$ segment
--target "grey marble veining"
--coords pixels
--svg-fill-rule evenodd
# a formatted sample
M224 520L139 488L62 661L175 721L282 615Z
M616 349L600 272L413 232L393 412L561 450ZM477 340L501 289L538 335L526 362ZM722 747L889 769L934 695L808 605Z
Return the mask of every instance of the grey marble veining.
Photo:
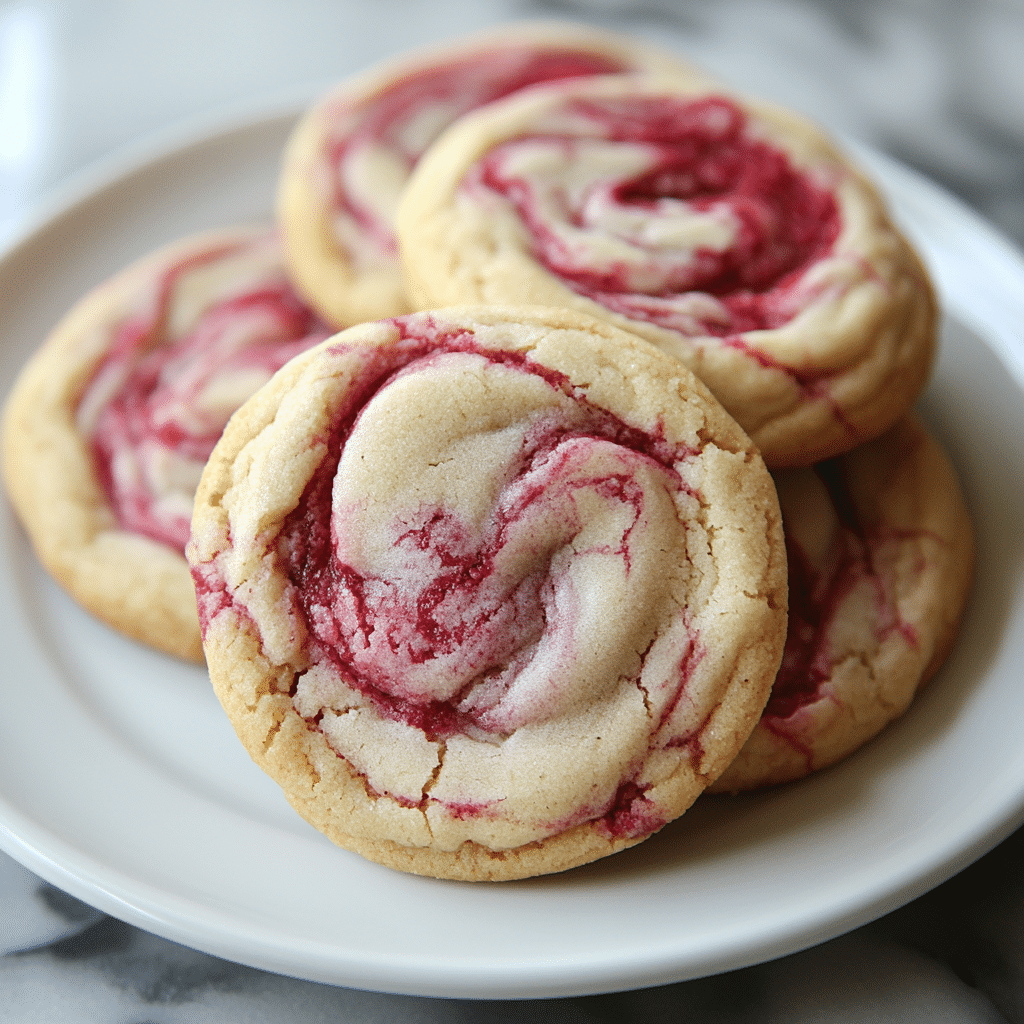
M67 917L62 934L51 943L0 957L0 1021L22 1024L79 1020L158 1021L179 1024L262 1024L266 1022L374 1024L378 1021L569 1024L689 1020L698 1019L713 1024L811 1024L818 1021L911 1024L941 1021L1024 1022L1024 830L958 876L913 903L861 929L810 950L766 964L705 979L633 992L580 998L513 1002L423 999L361 992L282 977L224 961L172 943L106 916L90 919L90 909L65 896L59 905ZM28 921L41 910L49 918L56 902L46 883L3 909ZM7 873L25 870L0 854L0 893Z
M881 148L949 188L1019 242L1024 242L1024 8L1023 0L972 0L962 3L927 0L720 0L714 3L673 2L669 0L535 0L523 6L530 11L566 17L593 16L607 26L647 30L651 35L676 41L683 51L730 83L798 108L826 125Z
M0 244L16 235L46 202L89 164L179 123L261 97L323 85L396 49L513 16L564 15L628 29L672 47L734 84L803 110L829 127L885 149L943 184L1021 244L1024 238L1024 0L715 0L553 0L359 4L292 0L287 4L226 2L154 5L122 0L10 0L0 4ZM717 977L638 992L577 999L510 1003L416 999L359 992L276 976L195 952L108 917L49 886L0 853L0 1021L218 1022L535 1021L567 1022L701 1019L711 1022L1024 1021L1024 832L1017 832L978 863L915 902L847 936L781 960Z

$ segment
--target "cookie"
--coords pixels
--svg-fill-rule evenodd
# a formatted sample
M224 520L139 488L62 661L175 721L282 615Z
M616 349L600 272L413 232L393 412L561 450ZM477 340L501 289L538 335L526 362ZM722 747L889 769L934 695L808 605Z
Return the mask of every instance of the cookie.
M411 310L402 285L393 221L399 198L410 172L425 149L444 128L467 111L535 83L584 75L670 69L682 75L687 70L670 56L622 36L581 25L550 23L505 26L442 45L418 50L342 83L310 108L295 129L286 149L279 185L278 210L293 278L309 302L338 327L400 314Z
M735 761L713 787L716 792L735 792L794 780L848 756L905 711L924 682L940 667L953 641L970 586L973 555L973 531L955 473L941 448L914 419L904 419L879 439L813 469L790 470L774 474L783 513L789 560L790 602L789 632L782 666L761 721Z
M566 869L636 844L682 813L732 759L757 721L779 664L785 633L786 572L783 535L772 481L745 434L682 365L639 339L569 310L478 308L421 313L349 329L290 363L232 419L202 475L189 548L212 684L247 750L304 817L339 845L404 871L455 879L510 879Z
M635 76L590 78L536 87L466 116L439 138L410 178L399 212L398 226L409 295L421 308L465 302L531 302L583 310L645 337L683 361L712 391L754 440L770 467L810 465L879 435L906 411L928 376L935 346L936 306L929 280L915 252L891 222L878 192L819 130L794 114L697 83Z
M298 298L285 278L279 242L266 228L239 228L184 240L143 259L85 296L58 325L23 370L7 403L3 426L4 478L12 501L40 560L64 588L85 607L122 633L171 654L199 662L203 659L191 579L184 556L195 488L207 458L231 413L291 356L327 336L330 332Z

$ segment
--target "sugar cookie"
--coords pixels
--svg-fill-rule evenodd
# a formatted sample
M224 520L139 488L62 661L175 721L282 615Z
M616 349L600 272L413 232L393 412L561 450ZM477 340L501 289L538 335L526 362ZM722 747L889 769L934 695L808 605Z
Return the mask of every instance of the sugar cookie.
M921 685L938 669L951 646L971 582L973 531L955 474L942 449L915 420L905 419L879 439L818 467L775 473L789 554L790 604L789 632L782 666L761 722L735 761L713 787L718 792L745 790L796 779L846 757L906 710Z
M422 313L347 330L290 363L235 416L211 457L197 495L189 549L213 686L252 758L279 783L295 808L334 842L394 868L447 878L504 879L562 870L634 845L683 812L732 759L758 718L780 660L785 631L786 559L774 487L749 439L677 360L605 323L565 310L477 308Z
M184 556L195 488L206 460L231 412L295 353L326 337L329 331L297 297L285 279L279 243L264 227L221 231L179 242L137 263L86 295L64 318L22 372L7 404L3 433L4 473L8 492L39 557L54 577L86 608L126 635L187 659L203 661L193 589Z
M927 276L912 248L891 223L880 195L821 132L804 120L776 108L683 80L619 76L583 79L539 86L469 114L438 139L413 173L400 206L398 224L409 295L420 308L467 302L527 302L580 309L647 338L686 363L750 434L770 467L813 464L879 435L906 411L928 376L935 342L936 306Z

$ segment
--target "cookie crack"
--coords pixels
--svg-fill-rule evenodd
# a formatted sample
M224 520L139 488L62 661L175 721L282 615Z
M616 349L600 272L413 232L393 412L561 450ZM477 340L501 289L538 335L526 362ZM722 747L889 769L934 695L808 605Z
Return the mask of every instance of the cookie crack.
M266 732L262 741L262 752L265 758L269 753L271 748L274 744L283 726L283 716L274 718L276 719Z
M430 793L437 783L444 765L447 746L445 740L439 740L437 748L437 764L424 784L421 790L421 799L418 806L429 834L434 838L429 817L426 813L427 808L431 800Z

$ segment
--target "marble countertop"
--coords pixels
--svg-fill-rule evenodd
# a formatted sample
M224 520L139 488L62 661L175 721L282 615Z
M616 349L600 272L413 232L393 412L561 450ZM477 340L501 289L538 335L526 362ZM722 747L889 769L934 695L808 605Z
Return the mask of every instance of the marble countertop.
M407 47L512 18L566 16L633 32L685 55L733 84L803 111L837 131L884 150L939 182L1019 244L1024 243L1024 0L718 0L716 4L665 0L414 0L253 2L184 0L163 6L128 0L5 0L0 11L0 244L8 246L100 164L183 128L290 97L312 95L342 76ZM846 936L776 961L698 981L621 994L509 1003L388 996L296 980L241 966L179 946L94 910L38 878L3 853L0 862L0 1021L113 1020L129 1022L400 1021L622 1021L698 1017L711 1022L897 1021L1024 1021L1024 832L1018 831L980 861L918 900Z

